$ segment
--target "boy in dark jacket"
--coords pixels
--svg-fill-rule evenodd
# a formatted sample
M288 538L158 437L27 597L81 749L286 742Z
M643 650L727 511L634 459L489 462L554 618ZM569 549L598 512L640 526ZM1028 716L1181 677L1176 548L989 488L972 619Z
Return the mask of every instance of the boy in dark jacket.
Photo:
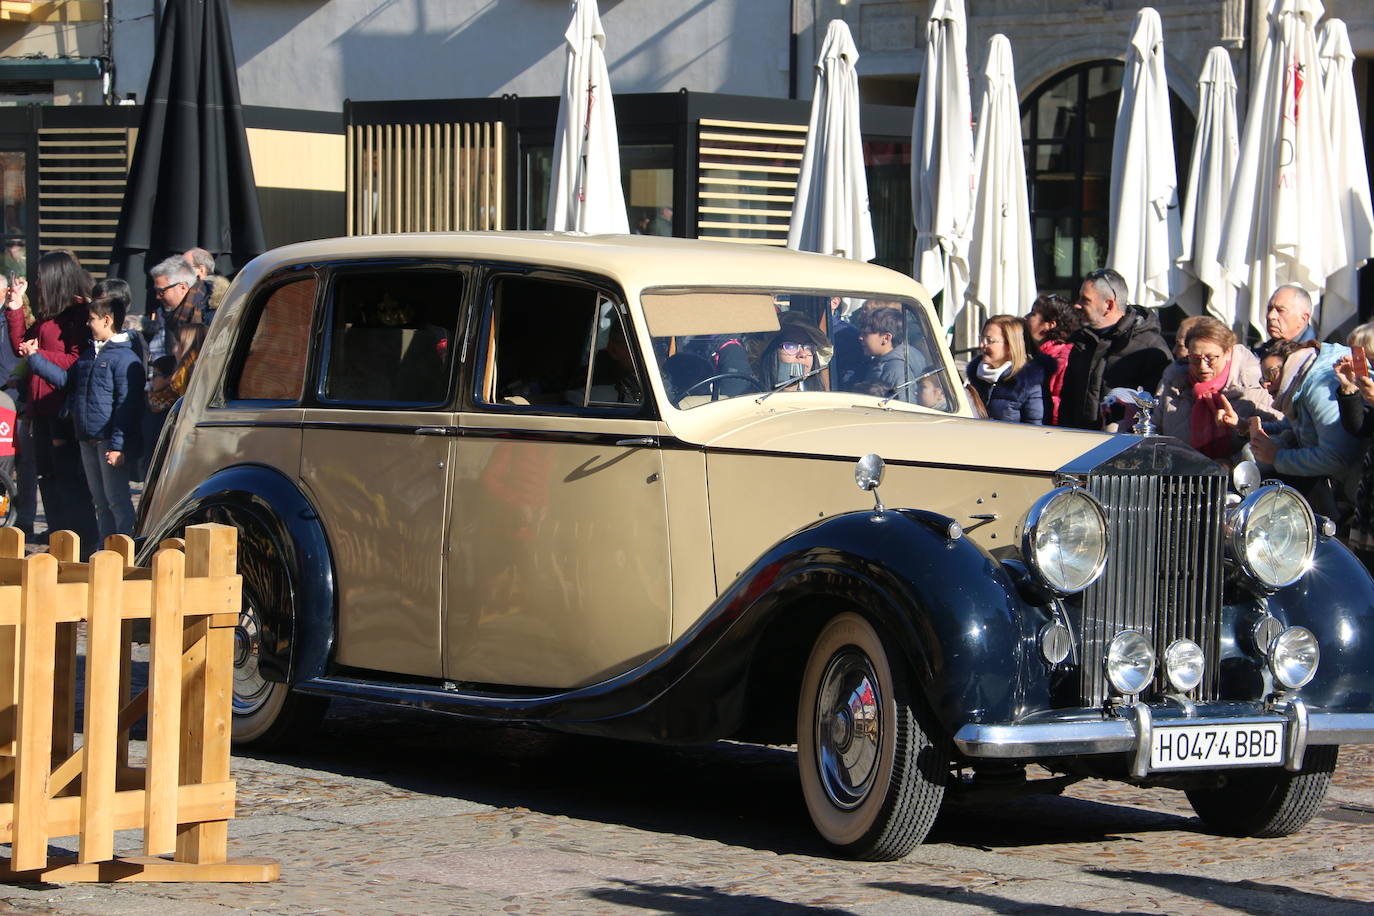
M143 411L145 373L140 353L127 333L116 331L124 325L124 304L116 297L102 296L90 303L87 326L92 336L75 363L65 370L37 353L28 357L31 370L54 387L64 388L80 448L85 474L94 505L101 542L112 533L133 534L135 518L129 487L131 459L138 455L141 417Z

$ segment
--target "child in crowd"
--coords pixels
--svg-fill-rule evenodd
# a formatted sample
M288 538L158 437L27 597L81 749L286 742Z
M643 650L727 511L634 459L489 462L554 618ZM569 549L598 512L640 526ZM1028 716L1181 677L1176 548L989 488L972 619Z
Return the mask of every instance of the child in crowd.
M37 353L28 358L31 370L54 387L65 389L97 520L100 541L114 533L132 535L135 519L129 486L131 461L138 456L144 396L144 370L140 352L122 329L124 318L124 303L115 296L104 296L90 302L88 323L91 339L68 370L62 368Z

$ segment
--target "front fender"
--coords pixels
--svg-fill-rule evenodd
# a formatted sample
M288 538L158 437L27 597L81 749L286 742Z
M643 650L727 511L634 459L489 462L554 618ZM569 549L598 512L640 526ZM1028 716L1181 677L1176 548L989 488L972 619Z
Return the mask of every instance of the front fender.
M649 715L654 735L686 740L733 734L743 716L751 668L768 664L769 635L795 628L807 635L827 616L849 608L863 613L879 627L908 664L909 678L949 735L970 721L1006 721L1024 707L1026 683L1046 683L1045 677L1027 678L1023 669L1038 658L1030 652L1040 610L1023 606L1008 570L968 538L947 536L950 519L920 510L891 509L884 512L855 512L820 520L777 543L745 570L690 630L655 663L678 672L663 684L664 691L637 715ZM796 697L778 696L773 715L794 715ZM790 648L804 660L810 642Z
M1317 672L1312 681L1298 692L1312 708L1335 712L1368 712L1374 709L1374 582L1360 560L1335 538L1319 537L1311 571L1295 584L1268 597L1269 611L1286 624L1306 627L1317 636L1321 654Z
M180 535L188 524L215 522L232 526L239 531L239 571L248 585L260 594L281 596L281 603L260 607L262 630L260 669L267 680L292 683L323 675L332 645L335 615L334 567L325 534L313 505L295 483L273 468L250 463L222 469L204 481L152 529L140 552L139 563L146 563L162 538Z

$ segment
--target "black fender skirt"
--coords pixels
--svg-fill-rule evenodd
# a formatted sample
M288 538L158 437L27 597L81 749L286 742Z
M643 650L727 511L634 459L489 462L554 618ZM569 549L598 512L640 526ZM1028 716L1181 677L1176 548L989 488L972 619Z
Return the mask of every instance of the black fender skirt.
M689 631L648 662L621 675L587 687L535 695L487 685L380 683L369 677L334 674L297 684L304 691L427 708L468 718L535 725L585 733L656 741L693 742L731 736L740 729L747 711L746 695L760 647L794 621L801 632L813 632L818 620L851 609L874 622L892 650L894 664L906 663L907 679L950 734L968 720L1009 720L1022 700L1019 686L1033 639L1025 631L1034 624L1004 566L967 538L948 536L952 519L920 510L892 509L850 513L821 520L777 543L741 574ZM782 692L767 715L795 720L797 695ZM810 647L809 639L796 646L798 671Z
M261 465L245 464L222 469L200 484L149 534L140 551L139 563L147 563L160 540L181 535L187 525L214 521L239 529L239 570L244 579L246 601L253 596L287 596L287 602L256 600L261 626L260 671L267 680L291 682L322 676L331 650L335 619L334 569L327 539L313 506L296 485L277 470Z

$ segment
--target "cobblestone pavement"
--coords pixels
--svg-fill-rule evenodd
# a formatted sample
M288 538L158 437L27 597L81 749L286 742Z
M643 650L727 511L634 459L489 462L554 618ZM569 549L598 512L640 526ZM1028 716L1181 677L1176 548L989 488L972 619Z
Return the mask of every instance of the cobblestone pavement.
M264 885L0 886L0 912L23 914L349 914L565 914L1214 913L1374 913L1374 748L1346 748L1327 807L1302 835L1282 840L1226 839L1205 833L1180 794L1097 782L1078 783L1061 796L959 804L942 818L928 844L900 863L852 863L828 858L805 817L790 750L725 744L699 749L672 749L464 724L434 715L336 702L320 733L298 753L236 756L240 816L231 824L231 855L276 857L282 864L282 880ZM132 833L124 853L137 854Z

